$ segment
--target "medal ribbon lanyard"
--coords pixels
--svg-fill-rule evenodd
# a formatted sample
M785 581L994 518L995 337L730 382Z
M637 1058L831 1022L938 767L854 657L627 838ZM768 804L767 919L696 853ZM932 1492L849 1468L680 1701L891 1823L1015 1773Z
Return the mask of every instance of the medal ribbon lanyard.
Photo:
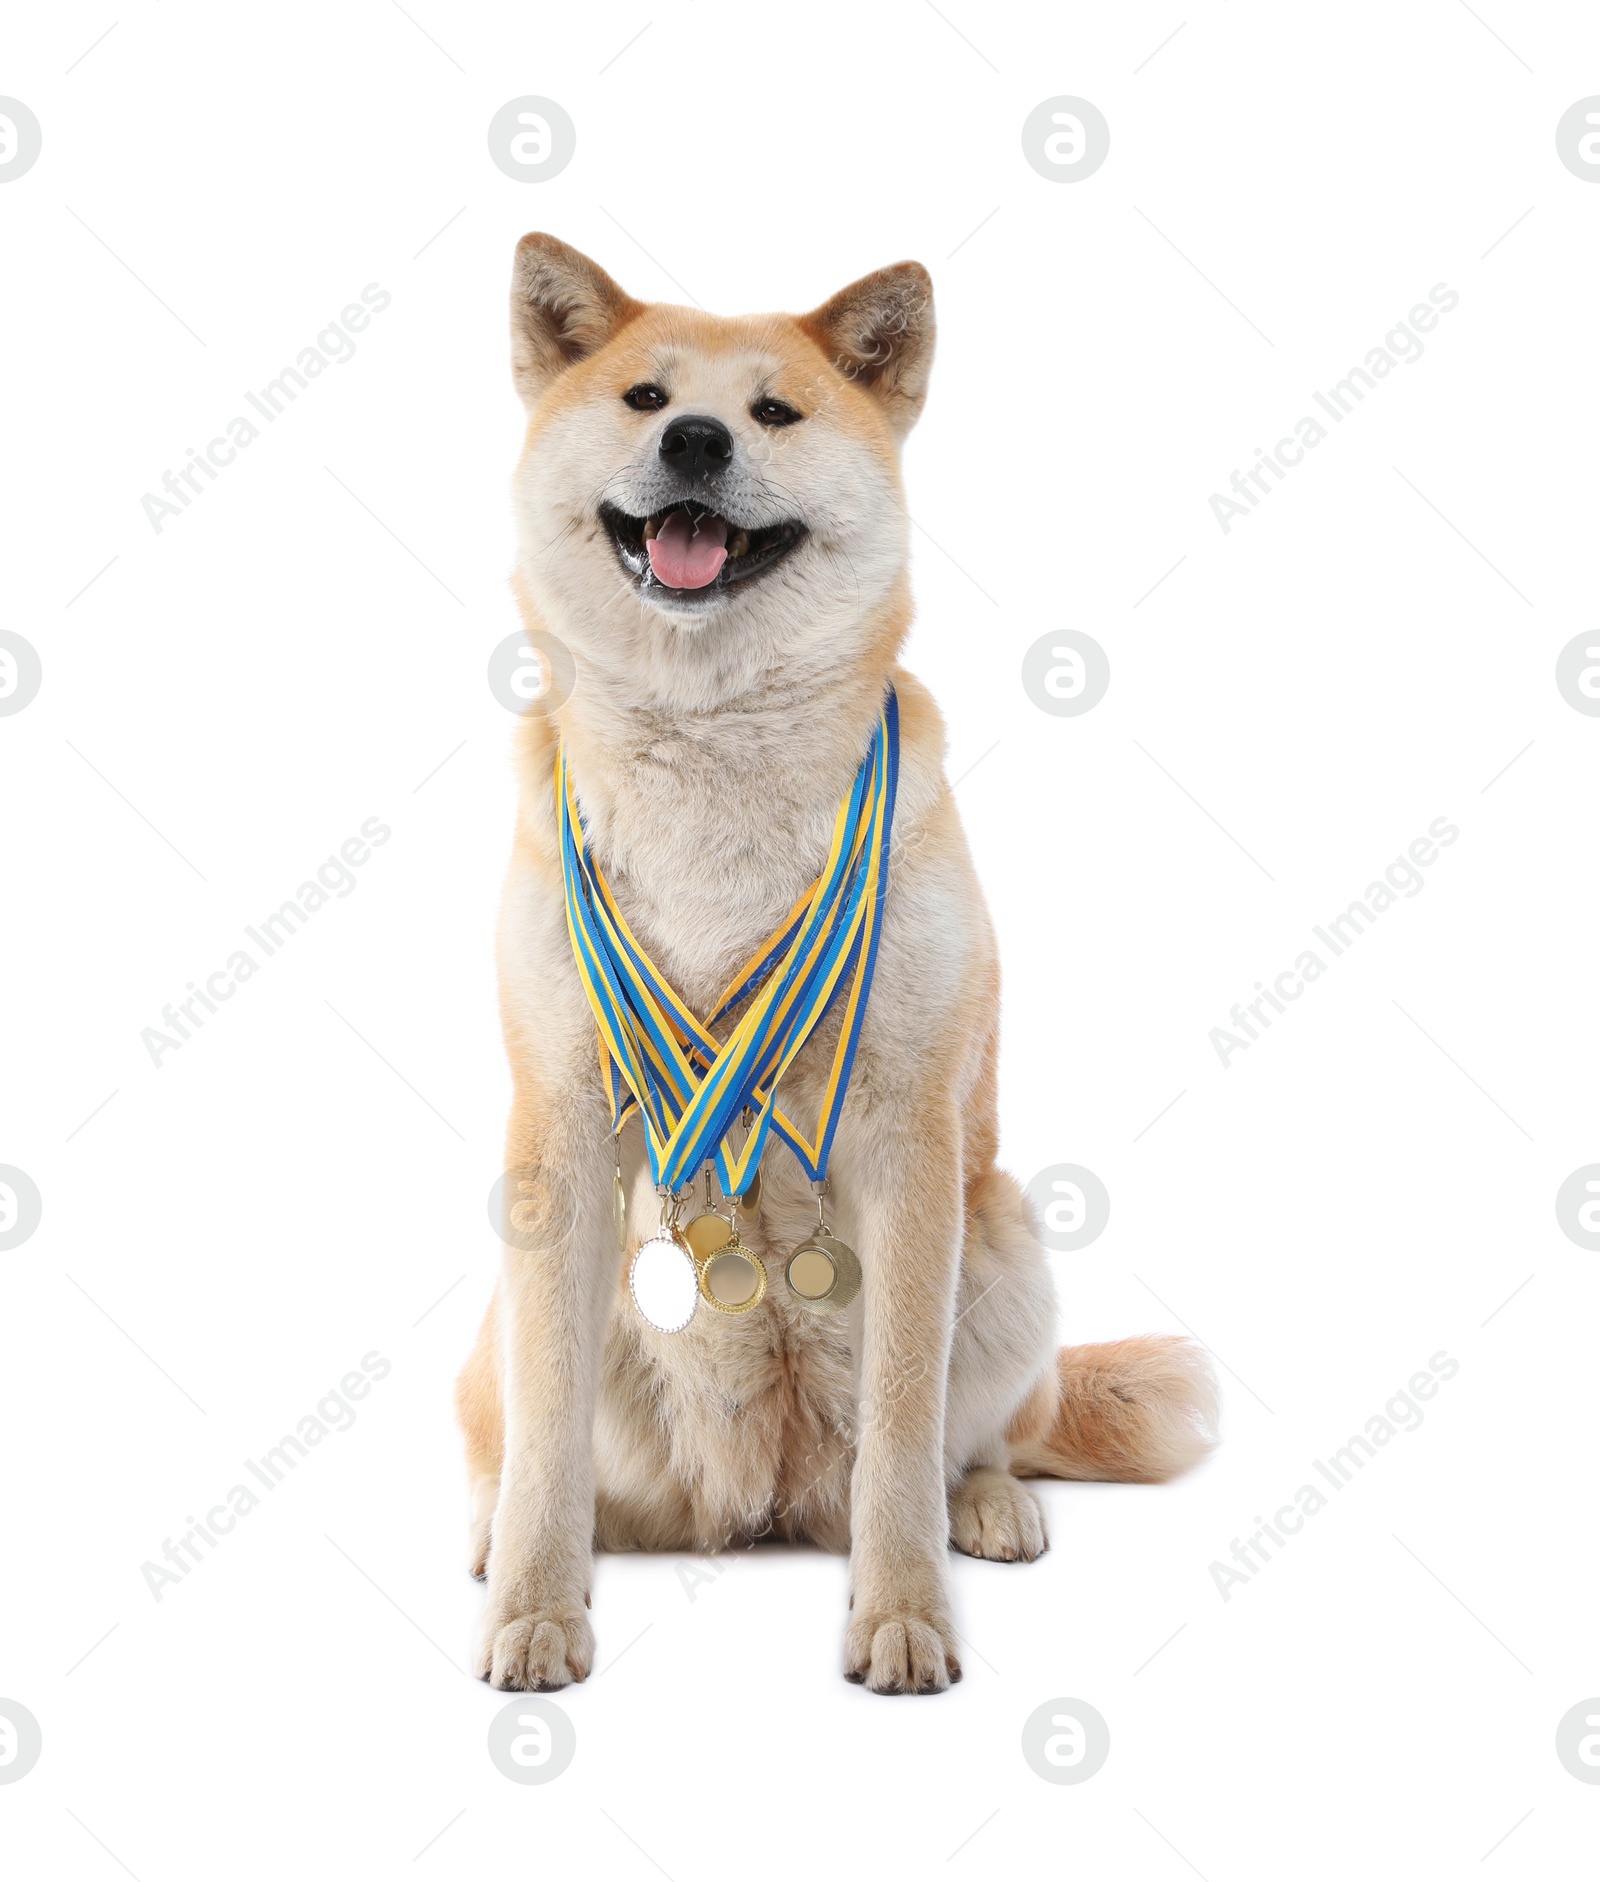
M841 803L824 872L721 996L708 1024L701 1022L654 966L628 927L586 842L574 784L563 751L557 759L556 796L569 934L580 976L595 1015L615 1130L637 1106L644 1118L652 1173L658 1187L677 1189L714 1155L725 1195L740 1196L754 1179L769 1128L788 1142L812 1181L823 1181L870 991L881 927L898 771L898 709L891 689L852 788ZM848 975L850 991L814 1138L809 1141L775 1104L776 1085L834 1000ZM748 1105L757 1118L737 1158L725 1141L734 1119ZM751 1004L725 1044L709 1028L754 992Z
M770 1005L776 982L747 1017L748 1024L723 1049L656 970L627 927L597 867L585 853L570 775L567 780L567 855L569 929L581 934L580 963L588 988L600 1022L601 1039L646 1116L653 1171L658 1183L677 1189L697 1169L710 1145L720 1142L714 1122L695 1134L706 1143L683 1144L684 1119L701 1086L681 1047L688 1037L697 1037L708 1060L757 1044L756 1023ZM829 888L835 889L848 859L840 841L849 824L841 811L829 868L802 904L810 906L790 951L793 955L828 914ZM618 1103L620 1086L613 1070L613 1108L619 1122L632 1106ZM574 879L588 893L573 897ZM859 781L851 805L860 801Z

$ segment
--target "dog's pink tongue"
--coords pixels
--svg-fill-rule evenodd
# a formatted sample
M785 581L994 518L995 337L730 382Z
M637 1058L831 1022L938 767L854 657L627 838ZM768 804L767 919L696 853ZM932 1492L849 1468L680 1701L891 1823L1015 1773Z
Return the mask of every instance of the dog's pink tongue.
M706 514L695 525L684 510L671 512L647 546L652 570L657 580L669 587L698 590L713 581L726 560L727 521Z

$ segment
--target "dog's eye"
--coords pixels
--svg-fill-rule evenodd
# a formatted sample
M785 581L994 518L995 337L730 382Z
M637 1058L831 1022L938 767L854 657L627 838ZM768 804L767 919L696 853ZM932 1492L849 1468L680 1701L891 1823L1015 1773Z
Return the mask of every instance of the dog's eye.
M664 389L654 383L642 383L632 387L622 395L624 403L636 411L647 412L659 410L668 403L668 395Z
M791 425L801 420L804 415L780 400L768 398L759 402L751 408L751 414L758 423L773 428Z

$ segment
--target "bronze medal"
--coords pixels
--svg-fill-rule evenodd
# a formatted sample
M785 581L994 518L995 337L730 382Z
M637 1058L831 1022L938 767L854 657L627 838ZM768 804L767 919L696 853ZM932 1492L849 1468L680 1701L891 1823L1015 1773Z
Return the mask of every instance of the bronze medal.
M801 1306L812 1312L829 1312L848 1306L860 1292L862 1279L859 1261L851 1247L824 1231L819 1231L800 1244L790 1256L785 1268L785 1281L792 1295Z
M762 1184L761 1173L758 1167L749 1186L739 1198L737 1203L738 1213L747 1220L752 1220L759 1216Z
M728 1315L740 1315L754 1309L763 1300L767 1287L765 1264L738 1238L736 1229L730 1229L728 1235L708 1259L700 1264L698 1282L700 1295L718 1312Z
M693 1317L699 1296L697 1265L681 1233L669 1223L641 1245L629 1268L629 1289L636 1308L647 1323L660 1333L675 1333L684 1329Z
M760 1164L758 1160L747 1189L736 1200L736 1212L746 1220L753 1220L759 1215L762 1187ZM743 1111L741 1121L746 1134L744 1147L748 1151L754 1114L750 1107L746 1106Z

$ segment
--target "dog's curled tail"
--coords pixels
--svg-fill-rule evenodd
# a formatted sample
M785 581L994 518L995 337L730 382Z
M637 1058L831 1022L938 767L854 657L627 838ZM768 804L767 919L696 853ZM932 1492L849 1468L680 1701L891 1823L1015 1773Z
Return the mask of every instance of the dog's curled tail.
M1014 1474L1088 1481L1161 1482L1181 1474L1205 1457L1216 1444L1217 1386L1205 1352L1194 1341L1174 1336L1146 1336L1059 1349L1054 1377L1046 1376L1015 1416L1007 1432Z

